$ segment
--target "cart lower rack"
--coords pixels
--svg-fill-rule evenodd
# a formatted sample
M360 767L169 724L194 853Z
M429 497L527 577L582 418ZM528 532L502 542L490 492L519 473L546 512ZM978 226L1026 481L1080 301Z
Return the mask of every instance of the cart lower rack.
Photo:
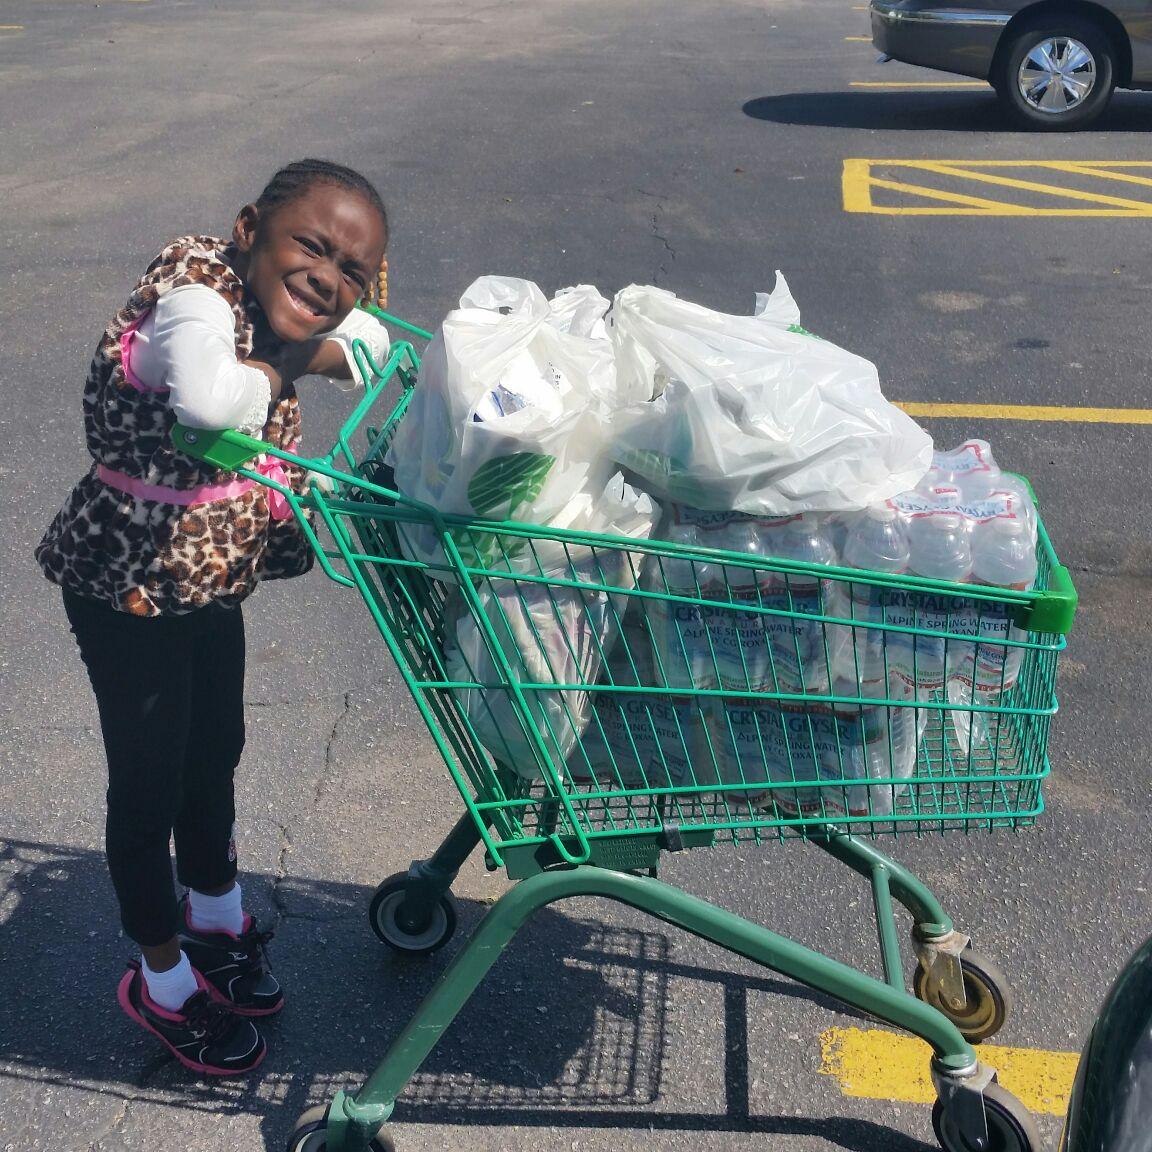
M369 908L374 933L401 953L428 953L447 943L457 925L451 886L463 862L482 845L489 865L518 881L488 913L362 1087L300 1117L288 1152L361 1152L393 1146L383 1130L401 1092L504 948L534 911L571 896L598 896L639 909L920 1037L933 1048L934 1131L946 1152L987 1149L1040 1152L1033 1120L971 1047L1002 1028L1012 1002L1006 979L955 926L927 887L873 844L880 836L1024 826L1040 815L1058 661L1075 610L1075 593L1040 523L1036 587L1017 592L800 564L665 543L442 515L397 493L384 457L416 383L419 361L411 343L398 342L381 368L356 346L368 387L328 455L306 460L235 432L174 431L181 450L277 490L291 502L329 578L361 593L463 798L466 810L435 855L380 883ZM797 837L833 856L869 881L885 978L878 980L656 879L660 853ZM328 479L298 496L251 466L262 453L297 463ZM917 966L909 993L902 972L896 903L910 912ZM865 651L882 659L883 674L866 685L860 671ZM998 682L974 690L976 665L1001 669ZM928 666L947 670L936 688L921 686ZM883 619L857 613L862 591ZM385 320L420 337L428 334L391 316Z

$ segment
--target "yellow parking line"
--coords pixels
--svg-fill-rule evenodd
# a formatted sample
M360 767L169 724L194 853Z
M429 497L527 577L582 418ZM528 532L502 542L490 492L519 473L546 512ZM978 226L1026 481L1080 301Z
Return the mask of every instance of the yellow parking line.
M939 81L933 82L923 81L872 82L851 81L850 87L881 89L885 88L904 89L968 89L977 88L986 89L990 87L986 82L978 81L957 81L947 82Z
M844 39L847 42L868 43L872 43L872 37L858 36L845 36Z
M992 405L965 403L941 403L897 402L897 406L911 416L926 418L954 418L1052 422L1112 424L1129 425L1152 425L1152 409L1124 408L1103 408L1060 406Z
M931 1048L921 1040L879 1029L831 1028L821 1035L821 1072L835 1078L845 1096L928 1104L937 1099L930 1077ZM1077 1053L980 1045L980 1061L997 1070L999 1082L1033 1112L1061 1115L1065 1114L1078 1060Z
M12 24L6 24L4 25L0 25L0 31L14 31L23 30L25 26Z

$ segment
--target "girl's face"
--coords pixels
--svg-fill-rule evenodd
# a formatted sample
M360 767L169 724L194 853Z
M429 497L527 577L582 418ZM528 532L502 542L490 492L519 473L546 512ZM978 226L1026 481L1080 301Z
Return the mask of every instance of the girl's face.
M236 270L262 309L274 334L287 343L300 343L333 330L369 291L380 267L386 243L385 225L379 214L360 194L331 183L317 183L298 197L262 215L253 204L241 209L232 236L241 256Z

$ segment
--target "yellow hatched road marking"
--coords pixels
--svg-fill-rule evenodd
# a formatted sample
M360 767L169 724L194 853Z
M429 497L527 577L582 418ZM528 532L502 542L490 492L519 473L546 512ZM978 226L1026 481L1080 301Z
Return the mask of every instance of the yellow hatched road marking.
M850 212L895 215L949 215L1139 217L1152 216L1152 191L1146 198L1120 197L1109 193L1029 179L1010 174L1006 169L1041 171L1058 179L1062 175L1129 185L1133 191L1152 188L1152 161L998 161L848 158L844 160L842 182L844 210ZM1004 199L992 199L910 182L919 173L1005 189ZM1090 206L1037 206L1008 198L1015 190ZM877 203L871 194L875 188L890 191L912 198L913 203ZM902 180L891 179L890 169L897 169ZM915 204L916 199L938 202L931 205ZM878 169L886 171L883 177L874 174Z
M835 1078L846 1096L929 1104L937 1098L930 1077L931 1048L921 1040L880 1029L832 1028L821 1034L821 1072ZM1078 1060L1078 1053L982 1045L978 1048L981 1062L997 1070L999 1082L1033 1112L1061 1115L1065 1114Z
M918 195L928 198L990 210L1003 206L998 202L958 193L954 193L871 177L870 186ZM1025 213L1026 209L1021 209L1021 213Z
M1074 407L1064 406L990 405L966 403L897 402L897 406L913 417L930 418L952 418L1110 424L1152 426L1152 409Z
M1061 171L1065 171L1075 174L1082 174L1094 176L1098 178L1129 182L1152 188L1152 178L1139 176L1107 169L1096 163L1088 164L1077 162L1063 162L1051 161L1048 166ZM1143 166L1145 162L1111 162L1118 166L1127 163L1139 164Z
M947 163L924 161L917 165L919 169L973 181L1009 187L1079 200L1138 210L1152 211L1152 203L1097 194L1004 176L986 174L974 169L951 165Z

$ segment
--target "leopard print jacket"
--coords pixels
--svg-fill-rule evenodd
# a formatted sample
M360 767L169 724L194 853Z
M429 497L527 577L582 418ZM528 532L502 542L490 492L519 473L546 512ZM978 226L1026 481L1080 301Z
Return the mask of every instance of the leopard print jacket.
M235 497L187 507L138 498L107 485L96 475L99 464L152 485L180 489L227 483L237 478L178 452L169 438L175 420L165 391L138 391L128 382L121 360L121 335L141 322L163 293L183 285L203 284L217 291L233 309L237 358L246 359L252 351L254 323L260 311L230 264L236 251L221 239L193 235L174 241L157 256L101 338L85 383L83 404L87 445L94 462L52 522L34 554L49 581L137 616L181 615L213 602L238 603L252 593L260 579L286 578L307 572L315 557L296 519L271 520L265 488L257 486ZM296 391L287 384L271 409L261 437L276 447L288 449L299 439L300 415ZM294 491L302 491L304 470L288 464L284 467Z

